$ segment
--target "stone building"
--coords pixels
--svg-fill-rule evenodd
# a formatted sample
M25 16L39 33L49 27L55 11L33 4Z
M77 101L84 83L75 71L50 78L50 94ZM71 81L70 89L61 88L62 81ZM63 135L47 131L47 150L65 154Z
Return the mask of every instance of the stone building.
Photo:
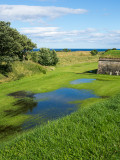
M98 74L103 74L116 75L120 75L120 58L99 58L98 67Z

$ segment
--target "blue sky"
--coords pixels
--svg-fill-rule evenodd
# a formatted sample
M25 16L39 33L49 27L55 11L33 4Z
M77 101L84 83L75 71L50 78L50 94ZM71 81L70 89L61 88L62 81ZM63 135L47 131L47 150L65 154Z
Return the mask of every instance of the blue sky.
M88 0L35 0L0 0L0 21L11 21L11 27L16 28L20 33L28 36L32 41L36 43L38 48L42 47L55 48L120 48L120 20L119 22L120 12L119 8L120 4L120 0Z

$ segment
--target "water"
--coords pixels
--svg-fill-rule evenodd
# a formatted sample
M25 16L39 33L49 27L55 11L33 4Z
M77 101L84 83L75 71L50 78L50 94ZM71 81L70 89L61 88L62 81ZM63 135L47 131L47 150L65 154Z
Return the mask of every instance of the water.
M97 79L89 79L85 78L87 79L78 79L70 82L70 84L77 84L86 83L90 83L95 80Z
M91 49L69 49L73 52L74 51L90 51L95 50L93 49L95 48ZM103 52L107 50L107 49L94 49L97 50L99 51L97 52ZM64 50L62 48L60 49L54 49L55 51L59 51ZM35 49L37 48L33 49L33 51L39 51L41 49ZM116 49L119 50L120 50L120 49ZM52 50L51 48L50 50Z
M108 49L70 49L72 52L77 51L87 51L98 50L98 52L102 52ZM53 49L56 51L61 51L63 49Z
M32 115L33 119L32 117L29 121L26 121L22 126L22 127L24 130L47 122L70 114L78 109L77 104L73 103L75 101L84 100L90 98L97 98L97 96L91 91L82 89L82 90L75 89L71 88L62 88L55 90L55 91L43 93L33 94L29 92L22 91L9 94L9 96L13 96L16 98L20 98L13 104L21 107L15 111L10 110L6 111L5 110L6 116L9 115L10 115L14 116L23 113L27 115ZM23 92L23 96L22 94ZM17 93L17 97L16 95Z

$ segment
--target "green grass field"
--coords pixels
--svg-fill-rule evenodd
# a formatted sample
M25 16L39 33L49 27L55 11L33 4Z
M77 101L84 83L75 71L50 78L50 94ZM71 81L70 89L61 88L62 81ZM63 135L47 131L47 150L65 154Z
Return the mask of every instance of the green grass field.
M86 60L88 55L81 55L85 59L81 61L83 62L78 62L80 58L80 54L72 53L67 60L66 55L58 55L62 57L60 63L53 70L51 66L46 69L49 70L46 74L36 74L28 77L24 77L18 80L0 84L0 114L1 112L0 120L1 128L5 126L11 126L15 128L31 117L23 114L12 116L6 116L4 111L12 109L16 111L17 107L12 105L16 100L12 97L8 97L7 94L17 91L25 90L26 91L30 91L34 93L38 93L51 91L63 87L69 87L79 89L84 89L93 90L96 95L101 96L101 98L93 98L82 101L76 102L74 103L79 103L77 111L68 116L53 121L49 121L48 123L22 133L17 132L13 134L12 132L1 132L0 139L1 137L0 149L0 160L9 160L16 159L18 160L25 159L25 160L29 159L56 160L69 159L71 160L76 159L87 160L91 159L96 160L119 160L120 154L120 119L119 121L120 113L120 76L99 75L92 73L87 73L89 71L97 69L98 65L97 61L98 57L94 56L92 61ZM68 82L81 78L93 78L97 80L90 83L79 84L73 85ZM65 59L63 64L62 59ZM76 62L76 63L73 62L73 58ZM76 58L73 56L76 55Z

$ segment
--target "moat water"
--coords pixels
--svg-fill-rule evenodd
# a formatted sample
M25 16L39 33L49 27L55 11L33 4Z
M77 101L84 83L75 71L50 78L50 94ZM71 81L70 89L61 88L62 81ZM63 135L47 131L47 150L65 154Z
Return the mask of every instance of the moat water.
M81 90L72 88L61 88L50 92L40 93L35 94L31 92L25 91L20 91L9 94L8 96L12 96L17 99L13 105L19 107L15 110L12 110L12 109L4 111L7 117L8 116L12 116L12 117L17 115L22 114L30 115L31 118L24 122L22 125L15 128L12 126L7 126L6 128L3 126L1 126L1 132L4 132L7 128L8 132L10 128L11 132L13 130L17 131L29 129L38 125L40 125L48 122L49 121L54 120L59 118L70 114L73 112L77 111L78 107L78 104L80 104L80 101L83 100L90 98L98 98L98 96L94 94L92 90L88 90L82 89ZM71 82L70 83L74 85L74 84L85 83L89 83L95 80L96 79L79 79ZM74 103L75 101L79 101L79 103Z

